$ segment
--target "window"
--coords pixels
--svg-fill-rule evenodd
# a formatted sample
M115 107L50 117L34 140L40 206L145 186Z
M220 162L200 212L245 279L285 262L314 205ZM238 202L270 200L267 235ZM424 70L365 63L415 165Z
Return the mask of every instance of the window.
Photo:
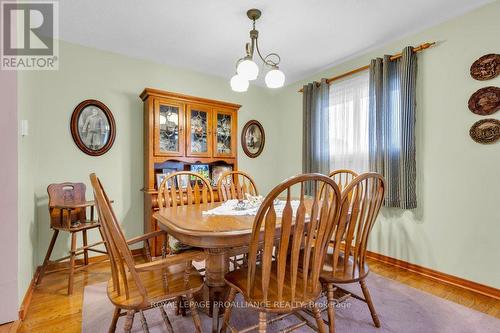
M369 72L367 70L339 81L331 82L329 90L329 132L330 154L330 170L343 169L350 169L358 173L369 171L369 98Z

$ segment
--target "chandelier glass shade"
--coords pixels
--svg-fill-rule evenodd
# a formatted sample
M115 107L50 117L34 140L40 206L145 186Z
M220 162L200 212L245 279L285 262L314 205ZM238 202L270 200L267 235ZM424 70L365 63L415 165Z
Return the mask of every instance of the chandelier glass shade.
M231 79L230 84L233 91L242 92L248 91L249 81L257 79L259 72L259 66L254 62L253 58L255 51L260 59L262 60L264 70L268 70L265 76L265 83L268 88L279 88L283 87L285 80L285 74L279 69L280 57L277 53L271 53L265 56L262 56L258 44L258 32L255 28L255 22L261 15L261 11L257 9L251 9L247 11L247 15L253 22L253 28L250 32L250 43L246 43L246 56L239 59L236 63L236 73Z

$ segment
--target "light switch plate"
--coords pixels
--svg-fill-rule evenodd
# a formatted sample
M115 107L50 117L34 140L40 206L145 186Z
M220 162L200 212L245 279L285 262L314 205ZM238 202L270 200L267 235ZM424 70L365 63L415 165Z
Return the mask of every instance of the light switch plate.
M21 136L28 136L29 132L29 125L28 120L21 120Z

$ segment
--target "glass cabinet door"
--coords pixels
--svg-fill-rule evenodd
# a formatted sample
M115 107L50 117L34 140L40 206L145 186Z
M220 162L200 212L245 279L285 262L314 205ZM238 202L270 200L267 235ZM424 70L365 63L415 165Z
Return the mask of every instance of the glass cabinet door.
M210 157L212 151L211 146L212 142L211 121L211 110L205 106L188 105L187 110L187 128L188 132L187 141L187 155L191 156Z
M236 120L232 111L216 110L214 113L214 127L215 131L214 140L214 157L234 157L236 148Z
M155 103L155 155L162 156L182 156L184 153L184 146L185 144L183 132L184 118L184 106L178 103L160 100L156 100Z

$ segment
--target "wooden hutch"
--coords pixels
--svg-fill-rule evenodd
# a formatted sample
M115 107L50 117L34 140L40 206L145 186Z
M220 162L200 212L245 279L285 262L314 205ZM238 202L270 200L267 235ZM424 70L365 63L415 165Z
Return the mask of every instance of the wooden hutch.
M209 166L209 176L214 188L215 200L218 200L218 193L211 178L213 168L224 166L237 170L237 113L240 105L153 89L147 87L140 96L144 103L144 232L158 230L157 221L151 217L153 212L158 209L157 200L158 192L157 175L183 170L190 170L192 165L203 164ZM161 245L159 240L154 240L153 248L156 256L161 253Z

